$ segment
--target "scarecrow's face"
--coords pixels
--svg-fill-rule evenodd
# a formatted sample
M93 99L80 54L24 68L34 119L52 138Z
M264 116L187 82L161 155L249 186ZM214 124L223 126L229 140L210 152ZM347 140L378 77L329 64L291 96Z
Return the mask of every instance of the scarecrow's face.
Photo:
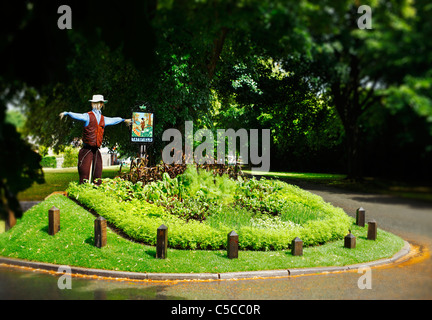
M97 110L101 110L104 105L104 103L102 102L92 102L92 108Z

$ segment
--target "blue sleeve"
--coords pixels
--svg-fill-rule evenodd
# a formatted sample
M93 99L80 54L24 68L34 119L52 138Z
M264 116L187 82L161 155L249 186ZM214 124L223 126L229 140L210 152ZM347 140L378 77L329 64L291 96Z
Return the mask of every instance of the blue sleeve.
M64 112L64 114L70 117L75 120L82 121L84 122L84 126L87 126L89 123L89 117L88 113L80 113L68 112Z
M105 126L115 125L120 123L124 121L126 119L124 119L120 117L105 117L104 115Z

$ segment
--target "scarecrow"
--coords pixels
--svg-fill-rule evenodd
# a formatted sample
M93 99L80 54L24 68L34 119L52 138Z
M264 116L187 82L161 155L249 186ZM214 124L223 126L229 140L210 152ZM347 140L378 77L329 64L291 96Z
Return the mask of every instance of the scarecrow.
M83 135L83 145L78 154L78 164L79 180L80 184L89 179L91 172L92 182L96 180L96 184L100 184L100 180L102 173L102 158L99 149L101 147L103 138L104 130L106 126L115 125L124 122L129 126L131 123L131 119L124 119L120 117L104 117L101 112L101 110L108 101L104 99L103 95L93 95L92 100L90 100L92 107L92 111L85 113L64 112L60 113L60 117L62 120L64 116L68 116L75 120L84 122Z

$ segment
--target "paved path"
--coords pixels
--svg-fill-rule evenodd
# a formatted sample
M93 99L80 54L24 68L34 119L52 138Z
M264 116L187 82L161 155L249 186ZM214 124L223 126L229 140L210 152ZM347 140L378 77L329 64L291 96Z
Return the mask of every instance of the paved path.
M73 278L73 290L59 290L57 286L58 277L13 269L0 268L0 299L10 298L29 299L174 299L244 300L265 299L275 300L296 299L432 299L432 260L427 251L432 247L432 204L418 201L406 200L389 196L349 192L324 186L302 183L303 188L321 196L327 201L342 208L349 214L354 216L355 210L361 206L366 209L366 219L376 219L379 228L395 233L416 246L421 252L416 259L391 267L372 268L372 289L362 289L357 286L361 274L354 272L333 273L322 275L311 275L287 278L269 279L215 281L208 282L139 282L131 283L125 282L93 280ZM16 291L10 288L21 288Z

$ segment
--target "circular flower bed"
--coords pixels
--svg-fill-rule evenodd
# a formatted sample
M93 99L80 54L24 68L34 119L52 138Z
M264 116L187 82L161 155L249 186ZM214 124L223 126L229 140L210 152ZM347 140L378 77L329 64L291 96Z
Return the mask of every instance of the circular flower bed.
M69 196L106 218L110 223L135 240L154 245L156 241L156 229L162 224L168 225L168 245L173 248L192 249L219 249L226 248L227 234L234 229L239 234L239 245L240 249L259 250L275 250L288 249L295 237L301 238L305 246L311 246L342 238L347 234L352 221L343 210L324 202L322 198L299 188L277 180L231 179L227 175L215 176L208 172L191 167L182 174L172 179L165 173L162 180L149 183L144 185L140 182L134 183L117 178L103 180L100 186L71 183L68 189Z

